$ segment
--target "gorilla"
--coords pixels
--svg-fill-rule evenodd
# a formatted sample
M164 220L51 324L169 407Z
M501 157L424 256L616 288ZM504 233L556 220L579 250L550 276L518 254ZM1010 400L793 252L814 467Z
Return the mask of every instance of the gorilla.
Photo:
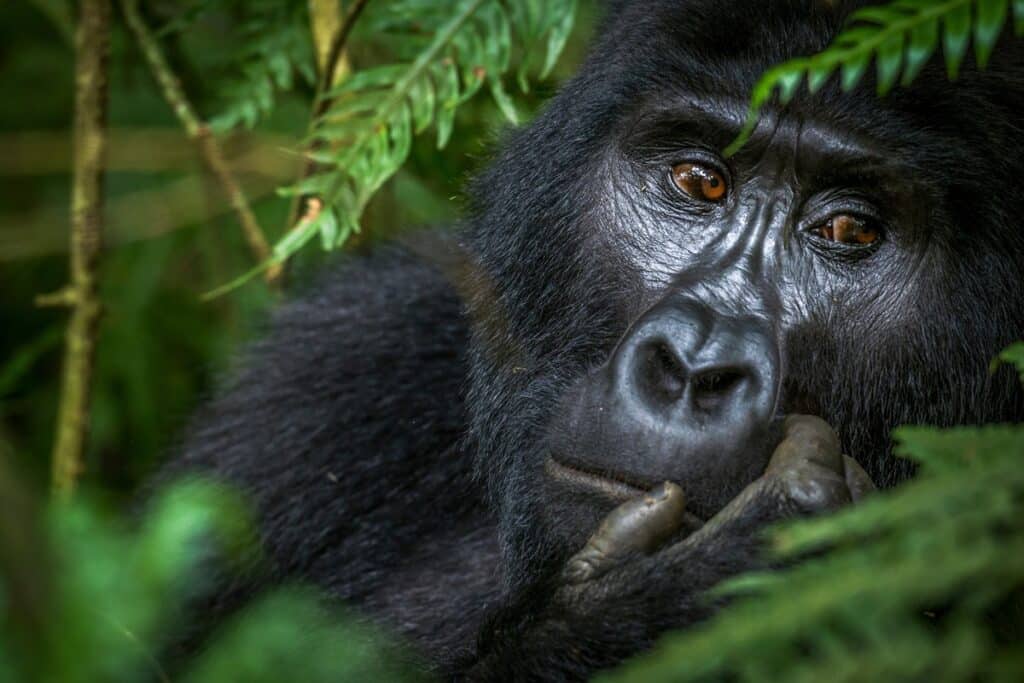
M689 627L715 610L704 592L726 577L766 564L760 552L765 525L788 517L830 511L911 476L911 467L891 455L890 432L901 423L966 424L1024 419L1024 397L1012 373L988 373L988 359L1024 334L1024 153L1024 52L1006 36L983 71L967 65L959 81L949 82L937 57L913 83L879 100L870 78L849 93L834 78L819 91L765 109L750 141L729 159L721 153L742 126L751 89L764 70L789 58L822 51L861 2L810 0L622 0L610 3L586 62L530 126L509 134L491 165L471 183L466 221L457 230L423 234L343 259L274 316L268 334L250 349L230 385L198 415L164 476L204 473L242 488L254 502L270 567L260 585L301 579L405 638L439 675L455 680L582 679L645 649L666 630ZM227 584L207 618L251 588Z

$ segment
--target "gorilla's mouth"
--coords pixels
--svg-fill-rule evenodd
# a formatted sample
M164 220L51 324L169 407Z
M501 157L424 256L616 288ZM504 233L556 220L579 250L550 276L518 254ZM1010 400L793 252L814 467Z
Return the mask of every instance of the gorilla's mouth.
M560 461L553 456L549 456L545 462L545 473L553 479L572 488L588 490L619 503L639 497L649 492L663 482L659 481L642 481L617 472L602 470L583 469L575 465L570 465ZM706 520L687 510L682 527L691 532L704 525Z
M655 484L628 479L617 473L602 471L587 470L560 462L550 455L545 462L545 471L550 477L577 488L588 488L599 492L620 502L639 496L652 489Z

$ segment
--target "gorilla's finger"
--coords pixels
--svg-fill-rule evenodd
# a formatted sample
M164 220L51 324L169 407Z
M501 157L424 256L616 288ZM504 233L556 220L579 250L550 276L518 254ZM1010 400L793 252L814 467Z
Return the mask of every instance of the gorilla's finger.
M764 474L748 486L701 528L681 543L683 547L693 547L722 532L725 527L747 518L758 518L768 514L780 518L793 513L795 505L796 511L809 512L828 510L850 502L852 496L845 478L843 460L837 435L825 421L817 417L805 415L790 415L784 421L784 438L775 449Z
M794 415L786 418L784 425L785 436L774 453L763 478L773 481L786 500L798 510L806 513L832 510L851 502L852 496L846 484L841 450L837 435L825 421L816 417L804 415Z
M668 481L644 495L621 504L606 517L598 529L590 538L583 549L570 559L564 572L564 579L570 583L579 583L597 578L629 557L638 553L646 554L652 552L665 542L680 526L684 518L685 500L682 489L677 485Z
M877 488L869 476L856 460L849 456L843 455L845 477L848 489L854 502L858 502L865 496L876 490Z
M789 415L784 422L784 438L776 448L765 473L770 474L791 469L795 465L807 463L820 466L838 473L843 471L843 462L838 437L829 424L820 418L808 415Z
M681 549L699 546L708 540L723 533L726 527L747 517L752 513L756 516L759 505L767 495L771 495L770 490L772 485L772 481L763 477L750 484L702 526L679 543L677 547Z

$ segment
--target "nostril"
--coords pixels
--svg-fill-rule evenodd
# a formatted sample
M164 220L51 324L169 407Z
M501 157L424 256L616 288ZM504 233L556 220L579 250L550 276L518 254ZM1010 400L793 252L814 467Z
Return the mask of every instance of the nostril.
M684 365L665 341L656 341L645 345L641 352L639 367L641 375L640 383L657 402L667 404L673 403L681 399L686 388L688 374Z
M718 408L727 400L736 393L749 377L748 373L736 368L725 368L723 369L712 369L696 373L692 380L693 395L693 402L696 408L705 412L710 412Z
M716 370L702 373L694 378L694 389L699 393L717 393L715 394L727 393L734 387L741 383L744 377L742 372L734 370Z

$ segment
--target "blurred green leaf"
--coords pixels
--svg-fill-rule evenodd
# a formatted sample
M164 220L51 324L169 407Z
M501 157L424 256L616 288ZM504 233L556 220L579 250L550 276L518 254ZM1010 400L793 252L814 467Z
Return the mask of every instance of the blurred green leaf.
M1012 345L1000 353L993 361L990 369L994 373L1000 364L1005 363L1012 365L1017 369L1020 375L1021 382L1024 383L1024 342L1019 342Z

